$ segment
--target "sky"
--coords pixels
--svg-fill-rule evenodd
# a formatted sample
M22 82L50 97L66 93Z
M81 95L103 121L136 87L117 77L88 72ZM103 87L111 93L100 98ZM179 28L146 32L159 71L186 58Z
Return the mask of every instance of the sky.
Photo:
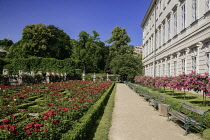
M46 25L54 25L62 30L69 35L71 39L78 39L79 31L85 31L92 35L92 31L95 30L100 34L99 38L104 41L112 36L111 31L115 28L113 27L119 26L126 29L128 35L131 39L130 45L142 45L142 32L141 23L145 15L150 4L151 0L0 0L0 40L3 40L4 38L8 38L14 42L14 43L20 40L22 36L22 31L25 26L29 24L35 24L42 23Z

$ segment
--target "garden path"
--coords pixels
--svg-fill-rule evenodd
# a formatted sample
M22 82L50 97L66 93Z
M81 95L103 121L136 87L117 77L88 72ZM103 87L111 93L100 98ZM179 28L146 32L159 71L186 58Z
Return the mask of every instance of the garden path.
M165 117L159 116L159 112L154 110L154 109L151 105L150 107L148 102L144 101L144 99L140 97L131 90L127 85L123 84L117 84L117 86L115 98L115 106L113 112L112 121L112 125L110 129L109 136L109 140L197 140L201 139L200 137L191 133L186 136L183 136L185 130L172 121L167 121L167 117Z

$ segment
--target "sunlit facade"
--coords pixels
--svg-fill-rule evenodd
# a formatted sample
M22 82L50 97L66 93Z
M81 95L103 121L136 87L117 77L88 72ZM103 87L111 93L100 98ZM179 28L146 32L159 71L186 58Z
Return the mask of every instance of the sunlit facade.
M141 26L143 29L143 63L144 67L145 75L156 76L175 76L181 74L182 72L189 73L192 71L202 74L206 72L210 73L210 0L152 0L149 7L147 12L142 22Z

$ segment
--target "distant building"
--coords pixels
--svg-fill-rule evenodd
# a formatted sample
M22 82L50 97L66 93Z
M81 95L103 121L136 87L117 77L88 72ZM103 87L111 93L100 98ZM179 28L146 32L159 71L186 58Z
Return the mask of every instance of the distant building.
M194 70L197 73L204 74L205 72L210 73L210 0L152 0L143 20L141 26L143 29L143 57L142 59L145 72L145 75L156 76L175 76L181 74L182 72L189 73Z
M137 45L138 46L134 47L134 52L138 54L142 54L143 50L143 46Z

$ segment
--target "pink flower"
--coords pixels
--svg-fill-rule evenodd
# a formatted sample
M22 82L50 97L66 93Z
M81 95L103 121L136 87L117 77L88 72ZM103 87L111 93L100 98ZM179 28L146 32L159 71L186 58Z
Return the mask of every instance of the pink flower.
M33 133L28 129L24 132L26 132L26 135L31 135Z
M48 119L48 116L45 116L41 119L46 120Z

